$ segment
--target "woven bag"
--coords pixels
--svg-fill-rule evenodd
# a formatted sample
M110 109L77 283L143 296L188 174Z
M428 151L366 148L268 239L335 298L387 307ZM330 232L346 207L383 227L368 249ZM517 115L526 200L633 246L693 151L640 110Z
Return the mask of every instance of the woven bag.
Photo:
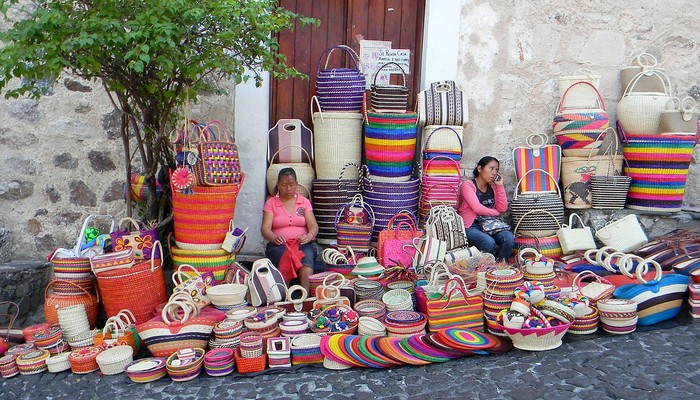
M310 107L314 129L314 141L316 174L318 179L336 179L343 168L347 163L361 164L362 152L362 136L363 114L359 112L335 112L321 111L317 96L312 96ZM357 179L351 169L345 179ZM314 112L314 103L319 111Z
M372 243L377 242L379 233L388 226L388 222L397 212L405 211L415 216L418 215L420 180L415 178L405 182L389 182L373 181L367 173L362 180L362 191L365 201L373 210L375 217L374 227L372 233Z
M526 248L534 248L543 256L558 260L563 254L560 241L556 233L561 227L554 215L547 211L543 210L532 210L523 216L522 221L528 218L532 218L541 220L543 224L548 223L542 220L547 220L556 224L556 228L552 234L544 234L541 232L550 232L539 230L533 232L540 232L536 235L531 231L524 231L520 230L520 226L516 224L514 230L515 237L514 244L513 255L518 255L519 252ZM547 216L543 219L534 216L538 214ZM544 224L539 227L544 227Z
M203 308L211 303L207 295L207 287L217 285L212 274L202 274L197 269L190 265L185 264L179 266L172 276L172 281L174 285L173 294L183 292L189 295L198 308Z
M620 219L615 220L598 229L595 234L596 238L600 240L605 246L611 246L622 252L631 252L637 250L649 241L644 231L635 214L630 214Z
M299 162L295 163L274 163L269 165L266 174L266 181L269 195L274 195L278 192L276 187L279 171L284 168L294 168L299 185L298 193L307 198L310 198L311 193L309 191L312 187L313 180L315 179L315 172L311 162ZM302 147L294 145L290 145L283 148L274 153L271 159L275 159L282 149L283 150L289 148L299 148L306 157L310 158L309 153Z
M595 304L600 300L611 298L616 287L606 279L590 271L583 271L575 276L572 286L572 291L588 298L591 304ZM586 284L581 283L587 278L593 278L593 281Z
M696 111L696 101L691 97L687 96L681 100L675 97L668 101L665 110L661 113L659 125L659 133L686 133L692 135L698 134L698 112Z
M359 176L359 165L354 163L347 163L342 168L339 175L336 179L317 179L312 182L312 195L311 200L313 204L313 210L319 229L316 239L320 244L329 244L336 239L335 222L335 214L341 206L351 200L353 196L359 193L361 183L359 179L349 179L345 178L352 171Z
M369 250L370 244L375 218L372 208L364 202L363 196L359 194L354 196L352 201L339 208L336 213L335 220L335 227L337 235L337 243L339 247L344 247L349 246L358 251L365 252Z
M412 246L404 248L405 244L412 243L413 238L423 236L423 231L416 228L414 216L406 212L400 212L390 219L387 228L383 229L379 234L378 241L378 262L382 265L386 267L397 265L407 267L411 265L415 250Z
M562 76L558 78L559 97L561 98L571 86L575 85L579 82L585 82L589 83L598 89L601 77L600 75L588 69L579 69L572 75ZM581 85L577 85L569 92L564 104L565 107L570 107L574 108L595 106L597 99L595 95Z
M428 133L423 142L422 149L423 160L428 160L440 156L445 156L458 161L462 159L463 150L462 133L463 129L457 130L449 126L438 126ZM427 130L427 126L424 133L424 135Z
M410 89L407 82L406 74L401 66L394 62L389 62L379 67L375 73L371 89L371 107L375 112L386 113L405 113L408 107L408 98ZM390 84L380 85L377 84L377 77L381 71L388 66L397 67L403 78L403 85L394 85Z
M671 91L671 84L668 77L664 72L657 70L651 70L647 72L641 72L634 77L626 87L618 104L616 113L618 121L624 131L634 134L655 134L659 132L660 118L662 113L666 108L668 101L672 98ZM640 92L634 90L642 78L647 76L658 80L664 88L661 92Z
M543 170L538 170L534 169L525 173L518 182L511 205L511 216L514 223L519 226L521 231L530 233L536 236L546 236L555 234L563 221L564 215L564 208L560 192L558 186L556 192L542 192L520 193L521 182L530 174L537 172L544 172L550 179L555 180L550 174ZM528 218L524 217L534 210L539 210L544 211L552 215L554 219L549 219L543 220L534 216Z
M532 170L542 170L552 175L553 180L548 177L545 173L535 172L527 175L527 178L521 182L520 187L521 193L555 191L560 175L562 159L562 151L560 145L548 144L549 138L546 134L541 133L528 135L526 139L526 147L517 147L512 151L513 162L515 166L517 180L519 180L528 172Z
M364 130L364 151L366 164L373 179L379 181L407 181L411 179L417 138L417 128L416 123L417 113L392 114L367 112Z
M465 126L469 122L467 98L465 100L462 90L459 89L454 81L440 81L431 83L429 88L420 92L418 96L418 104L419 126L434 125L442 125Z
M437 332L441 330L453 328L458 329L470 329L483 331L484 323L483 313L484 307L483 299L481 293L473 294L469 293L461 280L452 277L445 285L441 293L434 293L427 296L427 308L428 324L430 332Z
M118 223L118 229L110 233L110 237L112 242L112 249L116 252L129 248L133 249L134 257L138 259L150 259L152 255L158 256L160 253L153 253L154 246L154 242L159 239L157 227L144 227L137 221L128 217L124 217ZM126 228L122 229L123 222L128 222L132 227L133 231Z
M201 274L212 273L217 284L224 281L226 272L235 261L235 254L228 252L222 248L212 249L203 249L195 250L185 249L171 244L170 249L174 270L183 265L189 265L195 268Z
M618 287L613 294L614 298L634 300L637 304L638 325L652 325L676 317L679 313L683 304L688 287L689 277L681 274L672 274L662 275L661 267L657 261L645 259L636 269L637 284L629 284ZM647 270L649 265L655 268L656 272L655 278L650 281L644 281L643 272Z
M438 205L431 208L424 220L425 234L445 242L447 246L446 250L449 251L456 248L460 248L468 245L464 225L463 219L459 213L452 206L446 205Z
M209 132L208 138L200 137L199 147L199 158L195 166L195 174L199 185L209 186L232 185L241 185L243 180L243 175L240 164L240 160L238 150L236 145L221 122L217 120L211 120L203 129Z
M123 309L128 309L133 313L136 323L145 322L150 318L155 307L167 301L167 296L162 266L163 259L161 242L157 241L154 245L154 252L156 247L160 257L154 257L149 260L140 261L129 268L122 268L105 271L96 271L97 284L102 295L102 300L107 317L117 316Z
M316 76L316 95L320 104L321 111L359 112L362 108L363 98L366 88L366 81L359 64L359 57L352 48L344 45L339 45L328 49L323 52L318 62ZM347 68L329 68L329 64L332 54L337 49L342 50L351 61L353 67Z
M306 127L302 121L298 119L280 119L268 132L267 157L268 164L285 163L309 163L313 164L314 152L314 141L313 134L310 129Z
M596 248L596 246L591 229L584 224L580 216L575 213L570 213L568 225L564 224L557 232L557 236L560 242L563 254L570 254L576 251L583 251ZM579 221L581 228L573 228L575 218Z
M620 91L623 93L631 81L641 73L642 74L634 89L635 92L654 92L658 93L664 91L663 83L654 77L652 71L656 70L665 73L664 69L658 67L658 62L655 56L648 53L641 53L632 59L629 66L622 67L620 71Z
M561 97L554 117L552 129L565 156L587 156L591 149L598 149L605 138L604 131L609 125L609 117L602 97L596 88L591 83L580 81L569 87ZM597 102L594 106L576 108L565 105L568 94L573 90L580 87L589 88L597 97Z

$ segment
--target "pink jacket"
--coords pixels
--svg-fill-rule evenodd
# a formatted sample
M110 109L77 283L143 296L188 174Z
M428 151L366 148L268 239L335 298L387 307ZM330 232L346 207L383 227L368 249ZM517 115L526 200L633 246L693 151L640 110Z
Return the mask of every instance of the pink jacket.
M477 189L473 181L470 179L462 182L460 190L461 202L458 212L462 217L466 228L470 228L477 216L491 216L496 217L508 210L508 202L505 191L504 186L492 184L491 186L494 192L495 208L489 208L484 206L480 203L476 194Z

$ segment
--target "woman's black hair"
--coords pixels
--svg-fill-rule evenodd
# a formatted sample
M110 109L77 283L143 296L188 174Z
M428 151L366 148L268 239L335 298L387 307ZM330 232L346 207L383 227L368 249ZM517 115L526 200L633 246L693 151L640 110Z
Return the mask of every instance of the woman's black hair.
M283 168L279 171L278 176L277 182L280 182L283 176L289 176L293 177L294 181L297 181L297 177L296 173L294 169L290 167L286 167L284 168Z
M476 167L474 168L473 173L474 178L478 178L479 174L478 168L479 166L483 168L487 165L492 161L496 161L499 165L500 167L500 163L499 160L494 157L490 156L483 156L478 162Z

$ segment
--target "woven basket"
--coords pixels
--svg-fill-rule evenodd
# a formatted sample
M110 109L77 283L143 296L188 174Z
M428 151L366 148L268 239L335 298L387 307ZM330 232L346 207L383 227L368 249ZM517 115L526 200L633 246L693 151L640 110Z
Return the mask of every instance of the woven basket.
M146 383L155 381L161 378L167 374L165 360L165 358L145 358L134 361L125 367L125 373L134 383Z
M562 338L570 328L571 324L561 324L549 328L525 329L517 329L505 327L503 328L507 335L512 341L515 348L532 351L541 351L554 349L562 346Z
M409 311L413 309L413 301L410 292L404 289L393 289L388 291L382 296L382 300L386 305L387 311L396 311L409 310Z
M321 336L317 334L304 334L292 338L290 342L292 365L323 363L323 356L320 348Z
M375 318L370 317L366 316L362 316L359 320L358 329L358 334L366 336L386 336L387 328L383 325L381 321Z
M59 324L57 309L78 304L84 305L87 313L90 329L94 328L97 320L99 298L99 294L94 295L86 290L83 290L83 295L60 295L55 293L49 294L49 289L58 281L53 279L45 288L45 296L44 309L45 321L50 324Z
M268 192L271 196L277 194L277 183L279 171L284 168L291 168L295 171L298 183L304 190L298 193L307 198L311 198L309 190L312 186L315 176L315 172L311 162L305 163L301 163L282 163L270 164L266 173L266 180ZM286 146L277 151L272 157L274 159L280 151L286 148L300 148L305 155L310 159L310 157L305 149L300 146Z
M659 132L660 118L662 113L666 108L667 102L672 99L671 92L671 85L668 76L663 72L659 70L652 70L645 72L641 72L634 77L627 85L618 104L616 113L618 122L624 130L626 132L637 134L655 134ZM664 89L659 92L640 92L635 89L640 81L648 78L657 80Z
M90 258L84 257L79 257L75 258L51 258L55 279L85 278L89 277L91 273Z
M96 357L101 351L98 347L87 347L71 351L69 358L69 362L71 367L71 371L76 374L85 374L99 370L99 366L96 361Z
M405 72L401 66L394 62L388 62L379 67L374 74L373 83L371 87L371 107L375 112L390 113L404 113L408 107L408 98L410 89L407 83ZM377 78L380 72L388 66L393 66L399 69L403 79L403 85L394 85L390 84L380 85L377 84Z
M620 210L624 208L631 181L630 176L592 176L590 184L592 208L597 209L603 209Z
M365 77L361 70L359 57L353 49L344 45L338 45L325 50L320 57L317 65L316 78L316 95L318 98L320 109L324 111L355 112L360 111L362 107L366 84ZM329 68L329 64L333 53L337 49L341 49L352 62L352 67Z
M94 276L89 276L85 278L67 278L54 280L53 289L54 293L58 295L69 296L75 295L79 296L87 292L94 293L95 280Z
M263 351L261 356L253 357L245 357L241 354L241 350L240 346L235 352L234 357L236 366L238 373L243 374L258 372L265 370L267 358Z
M214 249L185 249L179 246L171 246L170 249L172 257L174 269L176 269L182 265L189 265L195 268L201 275L211 271L217 284L224 283L225 279L226 271L235 260L235 255L224 250L219 247Z
M571 86L579 82L586 82L598 89L601 77L600 75L590 70L580 69L573 75L562 76L558 78L559 97L561 98ZM590 91L580 85L576 85L571 89L566 97L564 104L565 107L588 107L595 106L598 97Z
M49 351L36 349L31 351L19 354L15 360L19 373L23 375L31 375L40 373L46 371L48 368L45 361L50 357Z
M318 99L314 96L311 101L312 118L314 129L315 166L317 179L336 179L343 168L348 163L361 164L362 152L362 127L363 115L358 112L349 113L345 112L313 112L315 102L318 106ZM345 179L358 179L354 171L350 170ZM338 146L339 142L343 146Z
M96 361L103 375L115 375L123 372L126 366L133 361L133 349L129 346L116 346L103 351L96 356Z
M56 373L64 371L70 369L70 364L68 358L71 352L62 352L58 354L49 358L45 361L48 371L52 373Z
M235 207L238 195L243 184L244 178L242 175L240 185L231 185L210 187L196 186L191 188L192 193L184 194L172 186L172 204L175 238L178 242L196 245L214 245L219 249L225 238L226 234L229 230L230 220L234 218Z
M386 114L367 112L367 121L364 128L364 148L366 164L375 181L395 181L404 182L410 180L412 175L413 165L417 135L417 114L413 113L401 114Z
M102 295L106 314L109 317L117 315L122 309L129 309L134 315L137 324L149 320L156 306L167 301L167 297L162 267L162 249L160 241L155 241L153 251L157 246L160 251L160 258L153 258L139 262L130 268L116 269L97 273L97 282ZM91 322L91 328L95 324Z
M90 330L90 326L86 310L84 304L76 304L71 306L60 308L57 311L58 320L63 331L63 335L67 341L80 334Z
M174 353L169 356L166 361L166 370L171 379L176 382L183 382L195 379L201 372L203 367L205 351L203 348L193 348L195 356L193 361L183 365L178 365L179 360L178 357L178 353Z
M609 126L609 117L603 99L596 87L589 82L579 81L568 87L560 99L553 121L552 130L565 156L587 156L592 149L598 149L605 138L605 131ZM568 94L575 90L580 91L581 89L588 90L592 96L597 97L593 103L587 106L574 107L565 105L571 103L568 99Z
M620 68L620 92L624 92L633 79L643 72L641 77L637 82L633 90L635 92L654 92L659 93L664 91L664 84L652 72L657 71L665 73L664 69L658 67L658 61L652 54L646 53L640 53L630 61L630 65Z
M234 283L230 283L228 284L219 284L215 286L212 286L207 289L207 296L215 306L225 306L236 305L244 303L248 289L245 285Z

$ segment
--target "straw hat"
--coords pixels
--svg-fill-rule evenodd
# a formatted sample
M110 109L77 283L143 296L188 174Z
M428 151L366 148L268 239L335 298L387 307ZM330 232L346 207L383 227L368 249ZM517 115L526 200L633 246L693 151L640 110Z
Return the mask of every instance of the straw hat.
M353 269L350 274L353 275L368 276L381 275L384 271L384 267L378 263L375 257L367 256L368 257L363 257L358 260L356 265Z

